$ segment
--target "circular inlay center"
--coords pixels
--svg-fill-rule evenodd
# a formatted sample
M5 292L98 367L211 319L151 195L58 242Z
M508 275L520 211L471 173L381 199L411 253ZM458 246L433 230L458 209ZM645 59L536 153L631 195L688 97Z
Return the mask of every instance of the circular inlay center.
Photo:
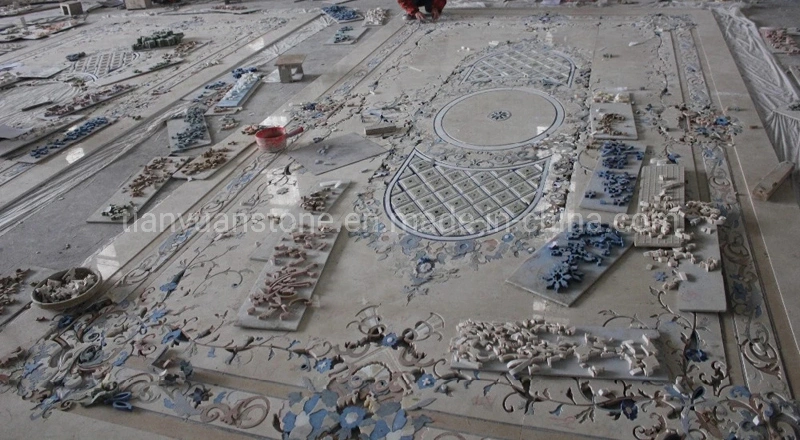
M441 109L434 119L434 131L448 143L470 149L487 150L498 150L512 148L538 142L546 137L560 126L564 118L564 110L560 103L548 94L535 89L497 88L477 92L463 96L451 102Z
M495 121L504 121L510 118L511 116L510 112L503 110L497 110L492 112L487 116L491 119Z

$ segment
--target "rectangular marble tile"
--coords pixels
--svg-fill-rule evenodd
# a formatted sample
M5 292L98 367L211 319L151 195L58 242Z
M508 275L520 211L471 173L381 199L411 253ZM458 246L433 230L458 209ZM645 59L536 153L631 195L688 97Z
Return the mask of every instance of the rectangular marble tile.
M207 159L201 154L193 159L173 175L173 178L191 180L204 180L209 178L220 169L228 164L235 157L253 144L240 141L235 145L218 145L207 151L226 149L229 151L224 152L225 162L211 168L193 173L186 172L191 168L193 164L198 164L203 162Z
M613 199L606 193L604 185L604 178L599 176L604 173L627 173L637 180L644 160L633 156L629 156L627 165L623 168L619 169L611 169L603 165L603 157L598 157L597 163L583 194L579 207L585 209L609 212L626 213L630 205L630 202L618 205L614 203ZM635 150L644 154L646 149L638 146ZM595 197L587 197L588 192L593 192ZM634 181L633 186L634 190L637 182ZM628 194L633 197L633 190Z
M169 139L169 145L172 153L176 153L200 147L210 145L212 141L207 125L203 117L202 128L204 131L203 137L194 141L184 148L179 148L177 141L174 137L188 129L190 125L182 118L180 118L167 120L167 128Z
M90 137L116 123L118 119L112 118L107 118L107 123L93 129L93 131L84 136L71 141L66 141L63 146L60 147L56 150L47 150L48 154L35 156L33 154L34 150L39 149L44 149L48 144L40 145L36 147L29 152L15 159L18 162L34 164L50 158L63 151L71 147L84 141ZM91 119L86 122L91 122Z
M30 144L38 141L56 133L85 118L85 115L71 115L48 121L43 125L35 127L26 133L12 140L5 140L0 143L0 157L5 157Z
M297 228L283 236L272 249L272 261L267 263L238 312L238 318L237 325L242 327L271 330L297 331L307 307L306 303L312 297L340 231L341 227L335 226L326 236L314 239L310 249L292 239L293 232L301 230ZM252 295L260 293L271 284L290 276L295 270L305 274L296 279L299 284L308 284L294 288L295 294L281 299L281 305L286 307L285 311L277 308L267 317L262 318L258 315L267 313L268 309L262 305L255 305L251 299ZM306 255L303 259L277 255L281 251L275 248L280 246L295 247L303 250ZM301 231L316 232L316 228L305 227Z
M294 150L289 150L288 154L316 176L387 152L381 146L354 133L350 133L340 136L331 138Z
M101 87L128 80L174 66L183 62L184 60L180 58L174 58L163 64L159 62L143 68L144 69L136 69L126 73L103 78L100 79L92 84L96 87Z
M154 183L143 190L143 195L139 197L134 197L130 194L129 185L139 177L143 175L144 170L131 177L116 193L93 214L86 221L90 223L126 223L137 216L136 215L155 195L166 183L173 174L187 162L190 158L170 157L156 157L149 162L148 166L163 160L171 161L170 163L157 173L163 178L163 181ZM131 216L115 220L101 214L111 205L122 206L132 202L133 204Z
M610 255L605 257L601 267L594 263L578 264L578 270L583 272L582 280L576 283L572 282L560 292L548 288L545 278L554 266L565 258L551 255L551 247L555 244L565 246L568 242L567 236L568 232L562 232L544 246L541 247L508 278L506 282L542 297L557 304L568 307L587 291L632 245L630 237L623 236L624 247L611 247Z
M611 139L638 140L638 135L631 103L593 103L590 114L591 118L591 127L594 139ZM612 126L612 130L617 130L622 133L617 135L600 132L599 122L602 115L611 113L621 115L624 119L620 121L616 121Z
M678 310L692 312L725 312L727 308L727 302L725 286L721 268L716 269L708 272L700 266L683 260L677 270L686 274L687 280L680 282L678 289ZM713 258L721 262L718 230L716 225L702 225L694 228L694 238L691 242L698 246L692 253L702 261L708 258ZM707 228L712 233L706 233L699 229Z
M328 211L335 205L349 185L350 181L332 181L328 182L322 182L307 193L309 194L326 188L330 189L326 203L326 209L312 214L322 214ZM278 240L270 236L275 234L273 234L268 234L258 248L250 255L250 259L258 261L269 261L274 252L271 246ZM295 209L289 210L291 214L299 216L302 212L306 212L302 208L298 207Z
M112 92L111 90L103 91L95 91L89 93L95 93L102 94L100 99L91 102L86 105L75 105L73 108L58 116L62 117L87 110L88 109L102 104L134 90L136 86L128 84L128 85L113 86L115 87L119 87L119 90ZM44 115L48 116L47 111Z
M684 166L673 164L665 165L649 165L642 168L639 181L639 203L651 203L653 196L659 195L663 187L668 183L678 182L682 184L670 189L666 189L666 195L671 196L674 201L681 205L685 203L685 171ZM645 234L635 234L634 245L638 247L679 247L682 241L678 236L671 235L661 238L649 236ZM677 215L672 229L683 228L684 220Z

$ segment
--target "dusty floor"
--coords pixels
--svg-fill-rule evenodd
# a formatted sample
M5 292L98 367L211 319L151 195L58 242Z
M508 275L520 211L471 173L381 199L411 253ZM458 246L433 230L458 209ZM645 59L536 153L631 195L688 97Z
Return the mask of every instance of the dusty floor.
M14 42L19 48L0 56L0 66L23 62L25 68L66 67L53 78L2 91L0 124L28 124L45 111L20 112L18 108L47 99L64 100L80 92L66 81L76 77L92 82L152 65L172 49L132 53L128 48L136 36L169 28L203 44L180 64L126 81L137 89L89 112L118 119L112 126L32 166L16 163L29 147L0 163L0 275L21 268L93 267L105 278L94 306L57 312L26 306L29 287L13 295L0 318L0 387L6 438L41 437L116 437L419 438L728 438L798 436L797 372L784 366L797 362L797 304L793 303L795 227L785 223L799 209L787 184L768 203L751 200L748 190L778 162L763 126L769 125L750 99L760 90L740 74L715 11L654 2L627 6L542 8L536 3L484 3L494 9L448 9L439 24L402 22L394 5L358 0L344 4L365 11L378 5L391 9L386 25L370 28L354 45L326 45L343 25L319 13L320 3L280 1L235 4L257 11L237 16L207 10L216 2L140 11L93 9L82 26L41 40ZM632 96L637 148L644 166L652 159L675 162L686 171L686 199L712 202L728 218L701 256L721 255L722 268L707 278L701 270L684 283L722 299L724 312L679 310L686 291L664 287L673 269L634 248L600 270L601 274L568 308L549 290L536 295L507 281L579 215L612 223L615 211L588 209L583 195L602 156L589 137L593 95L600 90ZM152 158L170 154L166 120L189 106L182 98L217 80L233 82L232 69L255 66L268 75L278 54L307 54L301 83L262 83L234 116L239 126L223 131L222 116L206 116L213 147L241 150L206 180L169 180L129 225L87 222ZM594 333L612 330L619 343L644 329L660 335L657 374L648 378L608 360L600 373L573 359L541 367L546 375L506 375L503 363L476 369L457 361L459 324L472 321L517 322L533 317ZM282 298L274 309L250 302L275 270L284 231L264 232L302 214L301 199L331 180L345 189L321 209L340 233L313 240L301 261L316 286ZM260 152L240 129L271 116L306 129L280 154ZM791 27L799 13L796 2L778 1L754 5L745 12L758 26ZM62 58L81 50L92 60L109 53L127 53L126 64L113 73ZM364 128L385 119L401 127L395 133L363 139ZM675 107L684 104L706 116L685 125ZM348 161L337 154L353 145L356 156L371 147L376 153ZM111 404L129 392L133 412L116 411ZM777 55L782 67L798 66L797 55ZM172 364L152 367L162 349ZM51 10L26 15L28 21L57 14ZM442 221L445 213L474 217ZM193 158L210 147L180 153ZM627 212L636 212L637 189ZM0 25L19 22L7 16Z

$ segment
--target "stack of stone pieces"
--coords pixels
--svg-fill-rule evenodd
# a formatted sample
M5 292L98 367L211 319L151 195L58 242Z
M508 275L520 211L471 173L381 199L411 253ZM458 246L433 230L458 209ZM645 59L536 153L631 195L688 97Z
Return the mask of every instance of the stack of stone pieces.
M97 283L97 276L90 274L81 279L76 279L76 270L73 268L66 272L61 278L61 280L48 279L42 287L37 287L34 291L42 303L54 303L66 301L76 297L84 293Z
M133 50L153 49L156 48L174 46L179 44L184 37L184 33L175 33L171 31L158 31L147 37L139 37L133 46Z

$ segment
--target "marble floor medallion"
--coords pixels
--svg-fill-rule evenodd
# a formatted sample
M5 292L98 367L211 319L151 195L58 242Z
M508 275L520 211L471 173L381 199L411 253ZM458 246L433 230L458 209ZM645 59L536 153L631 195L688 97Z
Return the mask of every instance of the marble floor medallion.
M439 241L461 240L486 236L511 225L535 207L542 195L543 181L546 177L550 159L548 158L524 164L492 169L473 169L438 163L417 152L413 152L392 180L384 197L384 205L389 217L398 227L416 236Z
M547 137L564 122L564 108L556 99L545 93L534 89L512 88L497 88L484 90L463 96L447 104L437 115L434 121L435 132L448 143L469 149L484 150L497 150L514 148L541 141Z

